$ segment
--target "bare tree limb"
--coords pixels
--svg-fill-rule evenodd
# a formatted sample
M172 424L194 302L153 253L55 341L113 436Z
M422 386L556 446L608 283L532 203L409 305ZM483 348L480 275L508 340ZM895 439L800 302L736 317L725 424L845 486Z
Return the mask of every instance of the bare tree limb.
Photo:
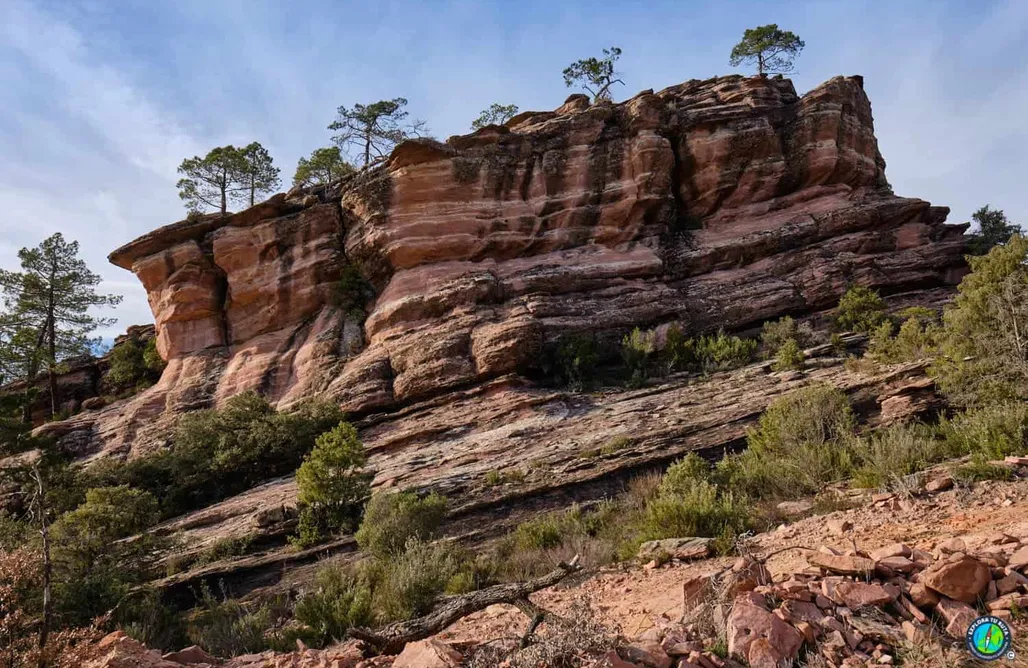
M550 613L535 606L527 600L530 594L555 585L569 575L581 570L578 555L569 564L558 564L557 569L539 578L520 583L501 584L466 594L441 598L430 613L412 620L393 623L379 629L351 628L347 636L366 642L382 654L395 654L401 652L406 644L427 638L443 630L462 618L492 605L505 603L514 605L530 616L534 623L536 617L543 617L531 626L532 632Z

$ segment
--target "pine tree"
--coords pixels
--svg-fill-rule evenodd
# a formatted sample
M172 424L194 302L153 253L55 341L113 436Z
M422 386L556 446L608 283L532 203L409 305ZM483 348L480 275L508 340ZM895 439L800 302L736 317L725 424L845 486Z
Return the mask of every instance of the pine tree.
M0 287L4 300L4 315L0 317L0 330L13 334L3 348L3 357L9 359L11 367L24 369L24 377L31 383L43 369L48 375L51 413L57 414L56 378L60 361L69 357L90 352L100 343L99 339L89 337L97 328L112 325L116 320L92 316L89 312L90 308L117 305L123 300L120 296L97 294L96 287L101 281L100 276L90 271L83 260L78 258L79 242L66 242L61 234L57 233L46 239L35 249L24 248L19 251L21 272L0 270Z
M611 98L610 88L616 83L624 84L615 70L615 63L620 57L622 51L619 47L613 46L608 49L603 49L604 58L600 59L593 57L576 61L563 70L563 77L567 88L577 84L594 96L594 101Z
M226 215L229 198L234 196L239 189L238 176L245 169L241 152L233 146L229 145L212 149L205 157L196 156L184 160L178 168L179 173L185 176L177 182L180 198L185 201L189 213L201 213L208 208L215 209Z
M273 159L267 150L259 143L254 142L240 150L240 168L236 178L240 184L240 201L254 207L258 195L263 195L272 192L280 186L279 169L273 166Z
M416 120L410 123L405 122L409 113L403 109L407 104L406 98L396 98L391 100L381 100L368 105L355 104L351 110L344 106L340 106L337 111L339 118L327 128L339 132L333 139L342 150L351 147L358 149L364 167L368 165L374 160L385 157L395 145L411 137L420 136L425 127L424 122Z
M743 38L733 49L730 55L730 64L735 67L745 62L756 63L759 74L772 73L787 73L793 71L793 61L806 45L795 33L780 30L775 23L745 30Z
M299 159L293 182L294 186L308 187L327 184L355 171L354 168L343 157L339 147L329 147L314 150L309 157Z
M478 130L489 125L502 125L515 116L519 112L519 107L513 104L507 105L502 105L498 103L494 103L487 109L482 111L478 117L471 123L471 130Z

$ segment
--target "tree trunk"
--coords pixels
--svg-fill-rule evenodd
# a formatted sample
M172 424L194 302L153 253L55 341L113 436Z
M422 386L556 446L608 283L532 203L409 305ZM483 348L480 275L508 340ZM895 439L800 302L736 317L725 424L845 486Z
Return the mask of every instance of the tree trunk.
M52 565L50 551L50 545L46 509L45 489L42 476L37 462L32 469L37 483L36 502L40 523L40 532L42 540L43 574L43 612L39 633L38 646L40 651L39 668L45 668L46 663L44 651L48 640L52 617L52 602L51 591Z
M56 416L58 412L57 405L56 354L55 311L56 310L54 290L54 283L56 279L56 271L54 268L51 272L47 306L48 310L48 329L49 333L48 338L49 353L48 360L48 381L51 403L51 417Z
M220 186L221 202L221 214L224 215L227 213L227 199L226 195L227 187L227 172L223 170L222 178Z

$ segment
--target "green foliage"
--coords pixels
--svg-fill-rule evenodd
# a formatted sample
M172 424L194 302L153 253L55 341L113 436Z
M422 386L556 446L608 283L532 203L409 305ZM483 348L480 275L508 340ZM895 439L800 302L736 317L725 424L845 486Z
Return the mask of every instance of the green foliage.
M656 540L666 538L692 536L719 537L727 533L736 535L746 530L750 520L750 506L732 492L724 491L714 484L704 481L699 481L680 494L661 493L648 505L642 527L644 540Z
M853 477L855 486L869 488L884 488L906 476L921 471L933 464L958 454L954 444L943 439L937 438L930 428L919 424L897 424L850 441L844 446L851 450L854 467Z
M134 639L153 649L161 649L172 650L189 645L184 618L179 612L162 601L160 592L154 589L146 589L124 599L118 607L114 618L118 628Z
M793 340L801 347L807 347L815 342L815 334L807 323L799 324L790 316L784 316L778 320L764 322L760 336L760 349L764 358L769 359L776 356L781 348L789 341Z
M445 589L451 578L460 571L460 562L453 550L446 544L441 542L429 543L412 536L407 542L404 549L384 564L384 574L375 592L376 607L387 620L400 620L411 619L428 612L433 602Z
M141 345L137 338L129 338L119 344L114 346L108 357L110 367L104 381L114 390L130 389L156 382L166 365L158 353L156 347L156 338L151 338L145 345Z
M240 149L230 145L214 148L203 157L197 156L183 160L177 171L184 176L177 183L180 196L191 213L201 213L208 209L213 209L223 214L227 213L228 202L232 201L251 206L255 205L257 196L271 192L280 185L279 169L273 166L273 160L265 148L256 141Z
M588 387L594 377L599 359L599 352L594 338L588 335L572 335L563 341L560 345L557 352L557 361L558 371L563 382L572 390L582 390Z
M799 344L796 340L790 338L784 342L778 350L772 369L777 371L801 369L805 360L805 356Z
M303 592L294 609L294 615L297 621L312 629L315 646L325 646L334 641L343 641L349 628L369 626L372 622L372 599L374 583L369 582L365 571L335 564L322 567L315 575L311 588Z
M718 464L717 471L730 488L739 490L756 498L783 498L816 492L826 483L843 479L851 473L853 466L850 453L838 445L852 436L856 420L845 393L826 385L815 385L792 393L773 402L760 418L758 426L747 433L748 449L736 457L727 458Z
M121 296L97 294L96 289L102 278L91 271L78 256L79 246L77 242L66 242L59 232L42 241L37 248L22 248L18 253L22 271L0 270L0 291L3 295L3 310L0 314L0 372L7 374L13 371L32 381L41 370L48 371L51 415L57 413L56 376L60 362L68 357L89 353L99 345L99 339L89 337L98 328L113 325L113 319L95 317L91 314L95 308L118 305L122 300Z
M684 336L676 325L669 328L664 353L668 369L675 371L695 371L710 372L735 368L744 365L752 360L758 345L757 341L728 335L721 331L714 335L703 335L698 338L689 338Z
M952 468L952 474L955 479L965 484L971 484L987 480L1012 480L1015 473L1008 467L990 463L982 455L975 455L969 463Z
M333 304L355 317L362 319L366 316L366 309L368 304L375 296L375 291L371 283L364 278L357 267L351 264L345 264L334 289L331 300Z
M746 62L756 64L759 74L772 73L787 73L793 71L793 62L805 46L805 42L792 32L780 30L776 24L771 24L745 30L743 38L733 49L730 56L730 64L734 67Z
M632 332L623 338L621 352L623 360L630 374L628 385L637 388L644 386L649 375L649 368L656 349L656 336L654 331L643 331L636 327Z
M337 119L327 128L339 133L332 138L342 151L349 149L355 150L363 166L369 165L372 161L385 158L397 144L411 137L422 136L426 127L423 121L407 122L408 112L403 109L408 104L405 98L398 97L391 100L382 100L369 104L355 104L351 109L341 105L337 111Z
M154 548L154 538L143 536L132 541L116 542L155 524L159 515L156 500L148 493L124 486L89 489L82 505L60 517L51 527L51 534L55 584L54 591L55 610L66 623L81 626L111 609L130 588L145 579L150 551Z
M1021 402L990 405L961 413L950 419L943 418L939 423L938 430L940 437L950 444L953 455L980 454L992 459L1000 459L1007 456L1028 454L1028 406Z
M886 320L885 303L875 290L862 286L855 286L848 289L841 298L836 313L835 321L838 328L844 331L853 331L870 334L882 323Z
M931 370L941 388L952 402L965 406L978 406L1028 398L1028 339L1024 333L1028 331L1028 239L1016 233L1006 244L996 246L985 256L969 258L972 271L961 280L956 298L945 310L941 337L940 354Z
M447 511L447 500L434 492L420 499L414 492L400 492L391 494L375 494L368 503L361 526L356 535L357 543L363 551L385 559L402 552L410 540L428 541L436 537Z
M489 125L502 125L515 116L519 110L518 106L513 104L507 105L503 105L496 103L492 103L488 109L482 111L478 117L472 122L471 127L473 131L478 130Z
M234 537L227 537L219 539L199 554L191 566L197 566L216 562L225 559L246 554L254 543L254 534Z
M611 98L610 88L615 83L625 84L619 77L619 73L615 71L615 64L623 51L615 46L603 50L603 59L592 57L576 61L563 70L563 78L567 87L580 86L593 96L594 101Z
M316 149L308 157L300 157L293 179L293 186L310 187L330 184L355 172L355 168L343 158L341 151L338 146Z
M331 430L318 436L314 448L305 458L296 475L300 513L299 545L309 545L328 533L351 528L358 518L362 504L369 494L373 475L363 470L368 458L355 430L349 423L341 423Z
M969 250L974 255L985 255L995 246L1007 243L1012 236L1021 232L1020 226L1010 222L1002 210L995 210L986 205L974 212L972 216L973 224L977 226L977 231L970 235Z
M545 516L518 524L514 534L514 541L517 548L522 549L549 549L561 545L564 539L564 533L562 524L556 516Z
M326 403L306 404L291 412L277 412L261 397L250 391L231 398L222 409L199 411L185 415L177 426L170 449L123 463L102 462L88 469L87 476L97 485L126 484L150 492L160 503L163 517L205 506L273 478L291 473L299 466L304 455L313 448L317 437L340 423L345 416L336 406Z
M895 363L923 359L933 356L937 351L939 338L942 332L937 322L937 314L930 309L915 307L902 312L898 315L903 320L898 332L893 336L895 328L891 320L884 320L872 333L867 352L868 356L881 363Z
M261 652L269 647L267 633L274 625L277 618L286 612L283 606L268 602L246 605L236 601L229 600L223 591L220 598L212 593L208 586L202 585L200 592L200 607L188 624L187 633L190 642L198 645L213 655L221 657L232 657L244 654Z

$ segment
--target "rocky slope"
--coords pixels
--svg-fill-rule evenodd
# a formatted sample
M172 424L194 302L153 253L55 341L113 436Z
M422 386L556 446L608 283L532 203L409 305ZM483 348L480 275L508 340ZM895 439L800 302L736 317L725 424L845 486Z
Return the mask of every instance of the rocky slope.
M400 144L387 162L329 188L281 194L240 214L172 223L113 252L111 260L140 277L154 311L160 351L170 362L159 384L134 399L47 428L87 452L127 455L159 447L175 415L219 402L245 389L257 389L284 406L311 395L332 398L355 415L402 411L450 392L494 395L502 386L507 408L531 404L539 391L522 382L496 384L498 378L536 378L549 373L555 347L570 335L585 331L614 342L629 328L678 322L688 332L743 328L786 313L802 313L828 306L853 282L873 286L887 293L951 284L963 274L963 227L943 224L948 210L891 194L873 131L871 109L859 77L835 78L800 97L785 79L734 76L683 83L656 93L646 91L621 104L593 104L576 95L554 112L532 113L441 143L426 139ZM356 269L376 290L366 317L338 303L338 280ZM408 446L400 439L389 450L401 454Z

